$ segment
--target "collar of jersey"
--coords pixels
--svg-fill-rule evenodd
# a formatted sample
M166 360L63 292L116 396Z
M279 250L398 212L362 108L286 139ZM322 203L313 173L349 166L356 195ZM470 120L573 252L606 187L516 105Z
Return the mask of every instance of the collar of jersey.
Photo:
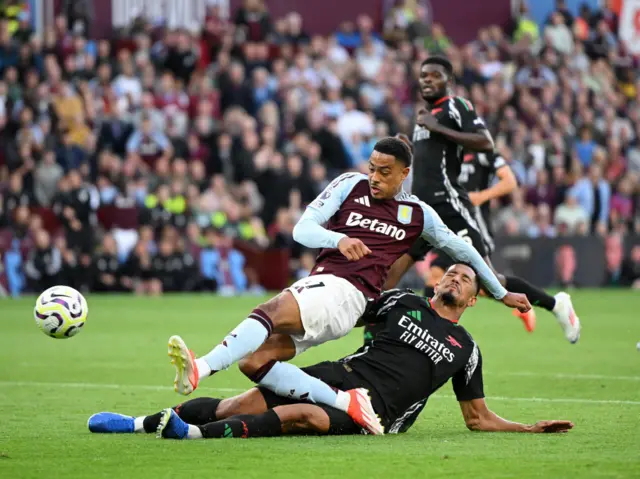
M402 188L399 192L394 198L397 201L401 201L406 200L406 196L411 196Z
M432 106L437 106L448 100L452 98L452 96L450 95L446 95L448 96L445 96L436 101Z
M432 298L426 298L428 303L432 310L433 308L435 312L435 308L433 307ZM455 324L458 324L458 320L454 320L443 318Z

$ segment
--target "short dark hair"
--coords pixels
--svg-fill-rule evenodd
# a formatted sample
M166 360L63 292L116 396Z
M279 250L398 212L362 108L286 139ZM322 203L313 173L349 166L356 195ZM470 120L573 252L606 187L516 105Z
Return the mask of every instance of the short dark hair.
M450 77L453 76L453 67L451 63L447 58L439 56L433 56L429 57L422 62L421 67L422 67L428 64L433 64L442 66Z
M405 166L410 167L412 163L412 154L410 148L405 142L398 138L390 137L385 137L377 142L374 147L374 151L384 154L390 155L402 162Z

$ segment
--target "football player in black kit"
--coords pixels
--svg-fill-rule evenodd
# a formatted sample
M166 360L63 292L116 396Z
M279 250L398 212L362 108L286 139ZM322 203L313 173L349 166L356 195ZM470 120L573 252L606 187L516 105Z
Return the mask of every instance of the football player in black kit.
M434 298L427 300L406 290L387 291L368 308L362 319L368 322L383 322L385 326L373 343L338 361L320 363L304 370L338 389L364 388L369 390L375 411L379 415L387 433L400 433L408 430L425 406L430 396L450 380L466 425L471 430L495 432L566 432L574 426L570 421L542 421L529 425L508 421L489 410L485 401L480 349L471 336L458 322L466 309L475 305L480 286L475 272L469 265L457 264L449 268L436 288ZM89 430L98 433L114 432L129 433L137 432L158 433L160 437L176 439L227 438L245 438L300 434L324 434L335 435L362 434L364 430L345 413L331 407L301 402L278 396L266 389L258 387L230 399L198 398L149 416L132 417L113 413L98 413L89 418Z
M412 191L419 199L432 206L451 230L467 240L484 256L487 263L491 264L488 250L475 214L475 209L466 191L458 181L465 152L476 152L491 153L495 150L493 140L483 121L477 114L469 101L452 95L453 73L450 61L441 57L432 57L425 60L421 66L419 82L421 94L427 106L419 109L412 140L414 152ZM580 334L580 323L568 294L562 292L552 296L519 277L498 275L502 284L510 291L526 294L532 305L541 307L553 313L561 326L567 339L572 343L578 342ZM409 253L400 258L391 268L384 289L393 289L411 266L424 258L432 247L419 239ZM429 297L433 292L428 287L425 293Z

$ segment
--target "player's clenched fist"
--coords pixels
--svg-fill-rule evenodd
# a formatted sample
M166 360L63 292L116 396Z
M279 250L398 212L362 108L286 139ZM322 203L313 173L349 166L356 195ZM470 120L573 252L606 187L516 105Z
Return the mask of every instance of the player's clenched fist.
M361 240L354 238L344 237L339 241L338 246L339 251L350 261L356 261L371 253L371 251Z
M502 298L502 302L508 307L518 309L522 313L526 313L531 309L531 305L526 295L521 293L508 292L507 295Z

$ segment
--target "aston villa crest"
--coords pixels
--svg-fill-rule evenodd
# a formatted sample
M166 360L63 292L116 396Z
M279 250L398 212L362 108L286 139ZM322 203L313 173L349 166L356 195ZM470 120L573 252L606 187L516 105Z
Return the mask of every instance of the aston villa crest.
M399 205L397 219L401 223L406 225L411 224L413 207L406 205Z

